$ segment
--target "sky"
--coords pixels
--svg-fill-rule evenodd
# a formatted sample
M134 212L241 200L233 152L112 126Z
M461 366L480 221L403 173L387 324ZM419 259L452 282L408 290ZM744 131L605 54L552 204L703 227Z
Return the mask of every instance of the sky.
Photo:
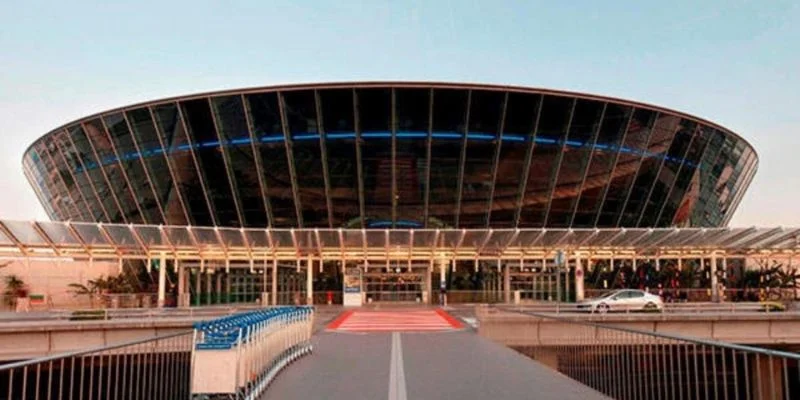
M0 173L0 219L48 219L20 168L22 153L37 137L69 121L111 108L164 97L231 88L322 81L401 80L447 81L505 84L580 91L645 102L683 111L721 124L746 138L760 155L759 170L730 225L735 226L800 226L800 161L796 149L800 147L800 5L794 1L614 1L388 0L288 1L136 1L0 1Z

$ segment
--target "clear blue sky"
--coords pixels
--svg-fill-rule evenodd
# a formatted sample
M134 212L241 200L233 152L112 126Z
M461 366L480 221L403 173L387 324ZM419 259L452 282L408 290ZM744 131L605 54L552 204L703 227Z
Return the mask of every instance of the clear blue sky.
M713 120L741 134L754 145L760 156L760 170L731 225L800 225L800 158L796 151L800 143L800 5L791 1L498 1L456 0L364 1L130 1L128 5L83 1L7 1L0 3L0 130L3 140L0 156L4 173L0 177L0 218L46 218L21 172L20 159L25 148L41 134L72 119L117 106L161 97L227 88L301 82L352 80L437 80L511 84L591 92L653 103Z

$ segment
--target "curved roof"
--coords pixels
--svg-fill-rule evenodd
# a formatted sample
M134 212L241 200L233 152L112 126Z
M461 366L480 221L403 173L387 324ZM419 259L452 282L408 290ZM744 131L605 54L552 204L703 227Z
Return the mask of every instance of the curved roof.
M192 94L162 98L109 109L89 115L70 121L55 128L41 136L25 149L24 155L41 140L52 133L66 128L71 125L103 115L144 106L205 97L235 94L245 94L253 92L284 91L315 89L388 87L401 88L442 88L492 90L575 97L582 99L605 101L668 113L716 128L742 141L756 153L756 163L758 163L758 155L751 143L735 132L715 122L690 114L672 109L643 102L630 100L609 96L598 95L589 93L510 85L422 81L355 81L349 82L303 83L262 86L202 92Z

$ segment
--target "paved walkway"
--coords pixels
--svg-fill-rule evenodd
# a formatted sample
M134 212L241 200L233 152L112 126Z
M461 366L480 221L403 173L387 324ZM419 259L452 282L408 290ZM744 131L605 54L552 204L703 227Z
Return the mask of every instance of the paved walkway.
M410 399L565 399L593 400L606 398L597 392L570 379L512 350L483 338L468 328L457 331L435 332L406 332L357 333L336 331L319 332L313 339L315 347L313 354L302 358L279 375L264 395L263 399L328 399L332 400L373 399L405 400Z

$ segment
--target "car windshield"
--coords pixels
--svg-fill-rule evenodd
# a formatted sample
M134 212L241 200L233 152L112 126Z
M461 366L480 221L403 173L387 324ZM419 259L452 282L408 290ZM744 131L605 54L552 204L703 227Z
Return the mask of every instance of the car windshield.
M601 299L608 298L622 292L618 291L611 291L613 292L609 292L598 297L598 299Z

